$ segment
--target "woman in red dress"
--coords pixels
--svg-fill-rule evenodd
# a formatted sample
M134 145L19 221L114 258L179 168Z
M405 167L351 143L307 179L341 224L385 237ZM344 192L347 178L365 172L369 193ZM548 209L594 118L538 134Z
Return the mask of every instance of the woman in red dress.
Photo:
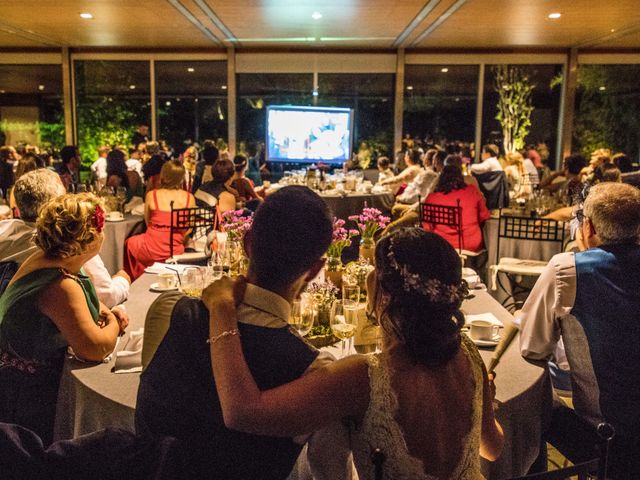
M445 239L456 249L461 248L469 251L478 252L484 248L482 233L482 224L491 217L486 205L485 199L477 187L465 183L461 169L447 158L445 162L445 166L439 178L434 192L427 196L425 203L448 206L457 206L459 201L462 219L462 246L458 245L458 235L456 229L448 226L432 224L424 224L424 228L441 236Z
M195 200L192 194L182 189L185 173L185 169L181 162L172 160L165 163L162 168L160 175L160 187L147 193L145 201L145 222L147 226L146 232L129 238L125 243L124 269L130 276L133 281L141 275L146 267L150 266L155 262L162 262L168 259L170 254L171 201L175 209L195 206ZM173 240L173 249L174 255L184 253L184 237L188 231L174 231Z

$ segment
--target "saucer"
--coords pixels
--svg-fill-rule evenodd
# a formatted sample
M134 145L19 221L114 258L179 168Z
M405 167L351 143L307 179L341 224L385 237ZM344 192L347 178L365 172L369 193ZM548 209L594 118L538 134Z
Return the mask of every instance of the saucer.
M501 338L500 335L495 335L492 340L486 340L474 339L468 334L469 338L473 341L476 346L481 347L491 347L495 346L499 343Z
M120 222L124 221L124 218L120 218L112 219L106 216L105 221L110 222Z
M161 287L158 282L157 282L150 285L150 289L151 291L160 292L164 292L176 290L179 288L177 286L169 287Z

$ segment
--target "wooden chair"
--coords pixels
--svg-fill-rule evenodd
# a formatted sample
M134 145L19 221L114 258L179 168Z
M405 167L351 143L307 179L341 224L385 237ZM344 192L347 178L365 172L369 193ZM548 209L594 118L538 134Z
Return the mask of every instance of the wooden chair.
M189 236L195 241L205 238L210 231L215 230L219 223L218 212L215 207L202 206L174 209L171 201L170 250L170 258L166 261L177 263L198 263L206 261L208 257L203 248L194 252L188 252L178 255L174 255L173 246L173 238L175 232L190 230Z

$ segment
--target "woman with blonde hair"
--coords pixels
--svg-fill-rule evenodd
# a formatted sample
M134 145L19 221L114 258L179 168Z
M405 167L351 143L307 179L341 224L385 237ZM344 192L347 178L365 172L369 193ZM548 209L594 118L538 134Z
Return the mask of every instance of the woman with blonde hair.
M524 163L525 161L523 155L518 152L510 152L505 155L505 160L507 164L504 170L508 180L510 188L514 193L514 198L527 198L532 192L532 181L529 173L526 168Z
M70 346L77 357L90 361L100 362L115 349L117 336L121 335L129 322L123 310L110 310L99 301L89 277L84 274L82 266L99 252L104 239L104 212L97 197L89 193L77 194L66 194L51 201L42 207L37 220L35 242L39 249L25 261L12 279L0 300L0 422L15 423L34 430L47 443L51 443L59 382L66 349Z
M160 174L160 187L146 193L144 218L147 225L147 232L128 238L125 244L124 268L133 281L141 275L146 267L150 266L155 262L163 262L169 258L171 241L170 235L171 217L171 208L177 209L195 206L195 200L192 194L182 189L185 173L185 169L181 161L175 160L169 160L163 165ZM173 240L173 252L178 255L184 253L184 244L186 231L174 231Z

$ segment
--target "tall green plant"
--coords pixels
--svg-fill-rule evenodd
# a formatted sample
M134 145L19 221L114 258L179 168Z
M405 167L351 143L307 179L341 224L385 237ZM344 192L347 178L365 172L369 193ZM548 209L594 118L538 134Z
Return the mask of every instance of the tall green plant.
M531 81L529 74L523 68L510 65L498 65L492 68L494 79L494 88L499 96L496 118L502 127L504 148L507 153L518 151L525 146L525 138L529 133L531 125L531 115L534 109L532 102L532 93L535 86Z

